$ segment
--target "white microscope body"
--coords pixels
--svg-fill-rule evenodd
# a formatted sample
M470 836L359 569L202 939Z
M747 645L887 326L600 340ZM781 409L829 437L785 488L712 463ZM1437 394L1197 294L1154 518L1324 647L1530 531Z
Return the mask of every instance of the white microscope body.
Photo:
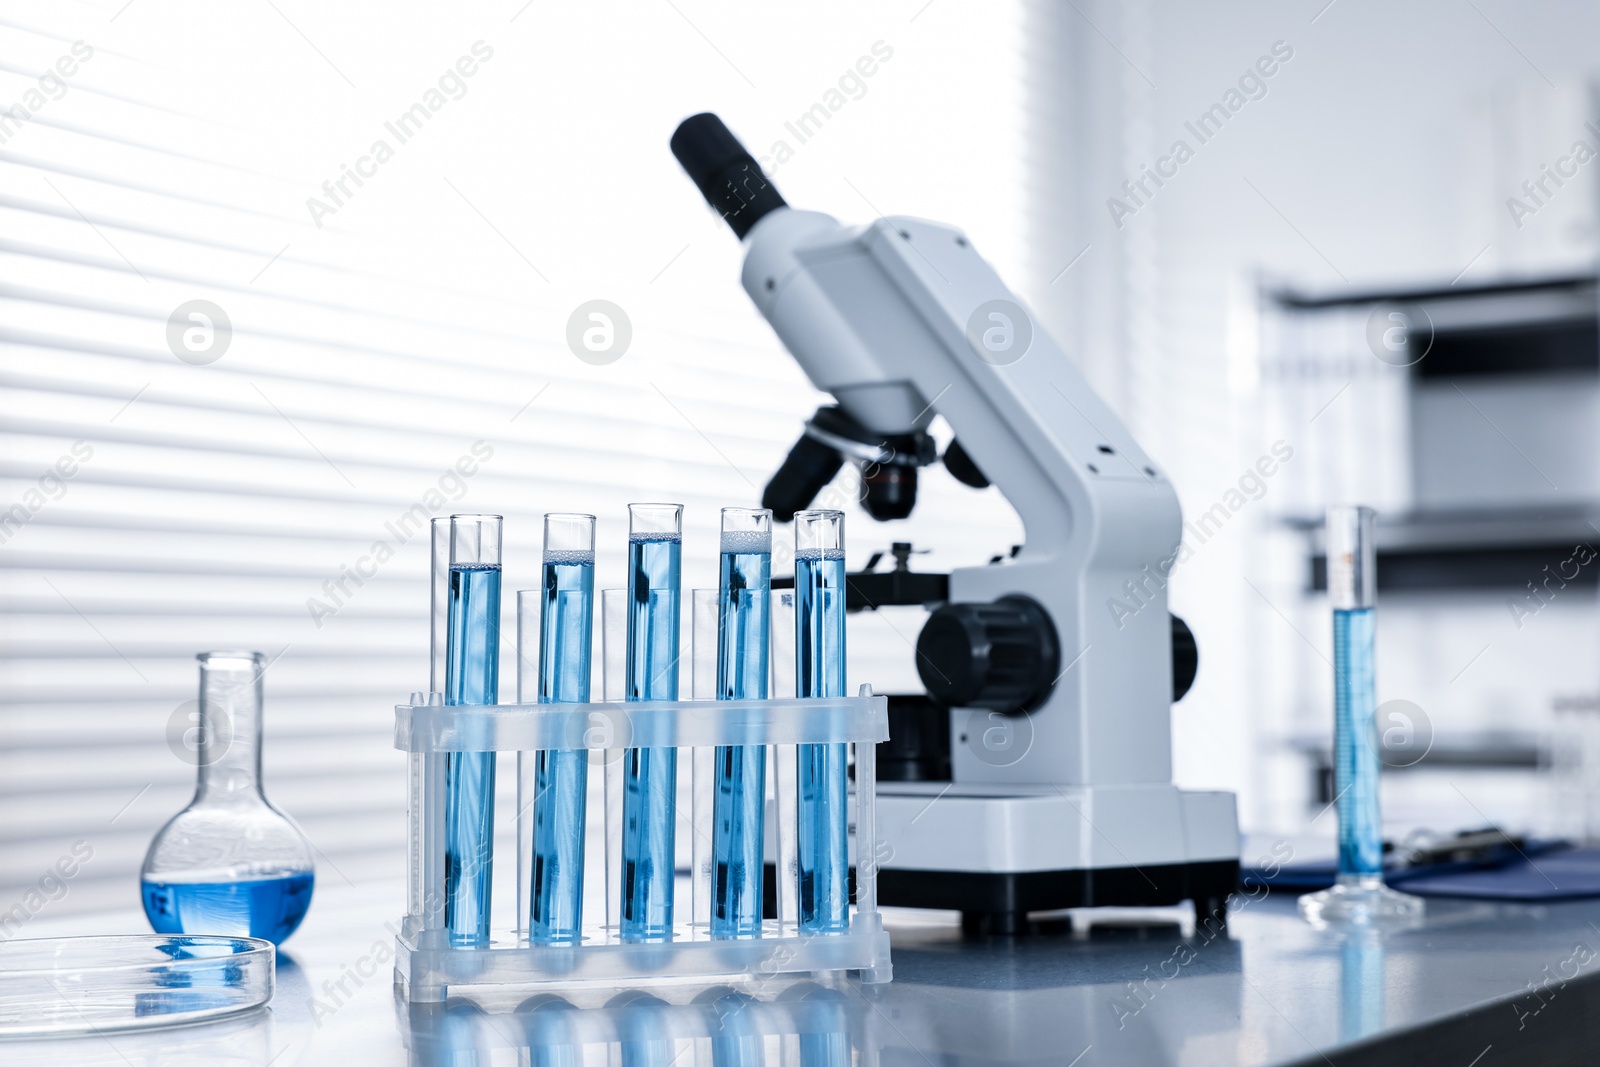
M747 233L742 286L811 380L861 426L886 437L922 431L937 414L944 417L967 454L1014 507L1025 527L1025 543L1009 561L954 570L949 577L950 604L989 605L1003 597L1026 596L1043 608L1054 628L1053 683L1026 713L952 709L950 782L879 782L879 892L882 903L954 909L1010 933L1029 911L1075 906L1168 904L1191 898L1202 913L1219 909L1238 879L1239 838L1233 793L1181 791L1171 783L1172 643L1165 582L1182 535L1179 502L1169 481L958 229L900 216L849 229L827 215L768 204ZM1140 605L1133 613L1112 610L1111 603ZM941 664L920 663L925 680Z

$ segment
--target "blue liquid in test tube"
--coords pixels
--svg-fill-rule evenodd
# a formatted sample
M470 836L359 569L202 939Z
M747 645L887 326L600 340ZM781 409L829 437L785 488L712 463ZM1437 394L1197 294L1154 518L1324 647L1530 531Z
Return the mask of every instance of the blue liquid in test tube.
M798 745L798 803L799 925L804 933L838 933L848 931L847 746L842 743ZM796 684L799 697L837 697L845 695L845 567L842 511L801 511L795 517Z
M535 785L529 931L531 942L553 944L576 943L581 939L585 818L589 753L581 751L540 751L535 754ZM540 620L539 702L586 702L590 697L594 589L594 517L589 515L546 514Z
M629 572L627 581L626 700L674 700L678 698L681 535L682 505L630 504ZM624 755L621 936L627 941L663 941L671 938L673 919L675 843L676 750L671 748L629 749Z
M722 512L721 559L718 597L718 646L717 695L719 699L766 699L769 695L768 658L770 622L771 512L764 509L726 508ZM716 775L713 810L712 935L719 938L751 938L761 934L766 750L764 746L718 746L715 752Z
M498 701L498 653L501 591L501 520L499 516L452 516L445 699L448 705L487 705ZM484 943L489 935L495 777L495 753L449 753L446 765L445 919L451 941L458 944Z

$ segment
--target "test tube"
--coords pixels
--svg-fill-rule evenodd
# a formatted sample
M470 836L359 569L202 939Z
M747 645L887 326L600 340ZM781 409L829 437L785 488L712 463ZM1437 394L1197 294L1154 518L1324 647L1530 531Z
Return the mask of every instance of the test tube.
M713 814L715 806L716 752L714 748L696 747L691 750L691 915L694 935L709 934L711 928L713 868ZM719 591L715 588L697 588L690 591L691 609L691 700L712 702L717 698L719 674Z
M425 818L424 812L438 812L444 804L446 756L435 753L411 753L408 760L412 792L410 826L414 863L411 871L410 902L411 913L420 916L424 930L435 932L444 929L443 859L442 822ZM431 518L429 683L425 703L438 703L443 701L447 645L450 559L450 525L448 517Z
M798 900L799 868L797 852L798 770L797 746L792 744L771 745L776 822L773 846L776 875L775 909L782 936L791 936L798 927ZM775 699L793 699L796 695L796 647L795 594L793 590L777 590L771 594L771 696Z
M798 745L798 809L799 925L802 933L836 933L848 931L847 745L840 743ZM846 696L844 514L834 510L799 511L795 517L795 614L797 695L805 698Z
M628 752L624 747L620 759L608 750L603 767L604 828L604 877L605 925L610 933L620 935L622 907L622 853L624 802L624 773ZM601 635L603 700L609 704L626 701L628 612L627 590L622 588L601 589Z
M588 752L541 750L535 754L533 829L529 938L533 943L574 944L581 940L585 819ZM595 519L593 515L552 513L545 516L540 618L539 702L589 702L593 621Z
M631 504L627 588L626 697L627 701L678 699L680 585L682 504ZM628 941L665 941L672 937L675 846L676 750L671 748L629 749L624 754L621 937Z
M533 810L536 793L535 780L536 752L519 750L516 754L516 830L517 838L516 903L517 933L524 939L528 934L528 917L530 913L532 880ZM516 591L516 697L518 705L538 702L539 672L540 609L543 589L525 589Z
M430 523L432 545L430 595L430 691L443 694L445 688L446 658L449 630L448 623L449 581L451 554L451 520L446 517L434 517Z
M498 702L498 658L500 614L502 517L495 515L453 515L450 521L450 566L447 615L448 627L445 679L445 703L451 705L492 705ZM485 943L489 936L495 772L495 752L460 752L448 754L446 770L445 922L452 942L458 944Z
M716 938L753 938L761 934L765 817L765 746L718 746L714 757L712 936ZM718 620L717 699L767 699L769 691L768 660L771 580L771 510L726 507L722 512Z
M1388 889L1383 882L1375 664L1375 572L1374 511L1368 507L1336 506L1327 510L1325 530L1326 574L1333 619L1335 715L1334 733L1336 806L1338 817L1338 874L1334 887L1299 898L1302 914L1313 922L1336 921L1370 922L1376 919L1413 917L1422 913L1422 899Z

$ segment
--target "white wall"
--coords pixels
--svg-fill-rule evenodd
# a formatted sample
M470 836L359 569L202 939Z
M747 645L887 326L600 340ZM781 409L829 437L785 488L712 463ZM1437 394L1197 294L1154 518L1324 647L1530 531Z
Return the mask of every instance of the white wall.
M1352 390L1315 423L1274 429L1256 367L1255 282L1264 275L1315 289L1491 278L1498 270L1532 272L1587 262L1593 185L1580 185L1518 228L1510 224L1504 198L1583 135L1580 119L1600 9L1578 2L1380 5L1349 0L1205 5L1129 0L1028 8L1033 33L1054 36L1075 61L1042 71L1045 83L1082 94L1072 127L1055 116L1032 129L1034 209L1066 219L1049 239L1053 260L1033 264L1032 291L1041 313L1088 338L1078 356L1178 484L1187 514L1209 507L1278 436L1295 448L1295 459L1177 574L1172 607L1194 626L1201 648L1200 680L1174 714L1177 776L1183 783L1241 789L1247 825L1299 824L1302 811L1281 809L1293 790L1263 771L1263 753L1292 728L1326 715L1327 668L1275 611L1293 612L1303 560L1264 538L1273 514L1334 497L1393 500L1392 470L1339 455L1343 443L1380 432L1390 416ZM1434 634L1444 614L1397 627L1395 642L1380 649L1380 697L1450 691L1449 715L1459 703L1492 702L1550 657L1499 641L1480 687L1464 700L1447 683L1471 655L1403 640L1401 629ZM1185 129L1281 40L1294 54L1207 144ZM1119 230L1104 203L1181 138L1196 152ZM1593 688L1586 657L1563 656L1560 678L1546 678L1522 703L1539 703L1549 688ZM1592 625L1586 612L1555 646L1580 649ZM1331 641L1320 611L1306 636L1325 653ZM1086 244L1092 250L1054 286L1050 275ZM1054 184L1070 193L1069 207L1049 191Z
M426 683L426 538L413 538L318 626L307 608L479 439L495 452L440 511L487 510L507 515L507 593L535 579L540 512L585 509L601 516L601 585L619 585L624 503L646 497L688 504L687 586L713 584L716 507L752 503L819 400L738 289L739 246L671 159L667 139L683 116L712 108L764 155L791 120L821 101L837 110L773 175L792 202L854 219L910 212L958 221L1005 271L1022 262L1015 177L1020 149L1016 23L1012 8L913 3L761 11L735 4L553 5L95 3L23 2L3 15L0 105L19 99L76 39L95 49L64 91L0 148L1 507L11 505L80 438L94 456L0 551L0 913L78 838L97 850L58 909L132 904L138 863L153 831L188 799L195 771L169 751L164 733L195 689L195 650L242 645L281 657L266 674L268 794L307 828L325 880L397 875L403 863L403 758L391 750L392 706ZM931 566L988 556L1016 540L1009 509L933 474L914 538L938 549ZM165 346L167 316L193 297L223 305L237 330L230 351L208 367L181 363ZM566 321L577 304L600 296L624 307L635 337L621 362L590 367L566 348ZM881 622L854 639L856 677L889 688L913 675L903 637ZM385 129L481 42L477 65L405 144ZM317 227L306 204L381 139L394 152ZM877 527L857 509L848 518L851 564L905 532ZM840 79L875 54L871 79Z

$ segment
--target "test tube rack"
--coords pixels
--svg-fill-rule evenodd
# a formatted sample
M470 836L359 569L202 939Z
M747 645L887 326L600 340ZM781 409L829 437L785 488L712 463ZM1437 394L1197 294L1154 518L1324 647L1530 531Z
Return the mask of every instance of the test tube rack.
M473 1004L449 1005L422 1003L408 1005L401 1035L415 1064L490 1063L498 1053L515 1050L523 1061L537 1064L636 1063L667 1065L682 1057L684 1064L737 1063L815 1063L833 1067L875 1067L883 1060L885 1014L867 998L804 979L783 979L755 995L721 985L679 996L677 990L628 991L598 990L595 997L538 995L504 1012L488 1012ZM744 1057L722 1055L730 1041Z
M888 738L886 699L864 686L857 697L515 704L445 706L439 694L418 694L396 709L395 747L409 754L408 908L397 936L395 988L410 1003L441 1002L453 996L533 992L598 983L612 986L666 982L751 982L787 975L826 976L855 971L866 985L891 981L890 945L876 903L875 744ZM525 759L540 751L589 751L605 767L604 804L598 814L590 804L585 817L605 819L605 922L586 922L581 943L552 945L529 943L521 917L487 944L451 944L445 925L445 765L453 752L517 752ZM687 918L680 902L671 939L647 942L625 941L619 936L621 750L634 748L691 750L693 884ZM776 819L777 918L764 920L761 936L747 939L712 939L708 898L714 753L716 746L768 746ZM855 774L850 796L851 856L855 892L849 930L838 933L809 933L798 927L797 782L796 745L836 743L851 747ZM531 840L531 804L518 804L518 844Z

